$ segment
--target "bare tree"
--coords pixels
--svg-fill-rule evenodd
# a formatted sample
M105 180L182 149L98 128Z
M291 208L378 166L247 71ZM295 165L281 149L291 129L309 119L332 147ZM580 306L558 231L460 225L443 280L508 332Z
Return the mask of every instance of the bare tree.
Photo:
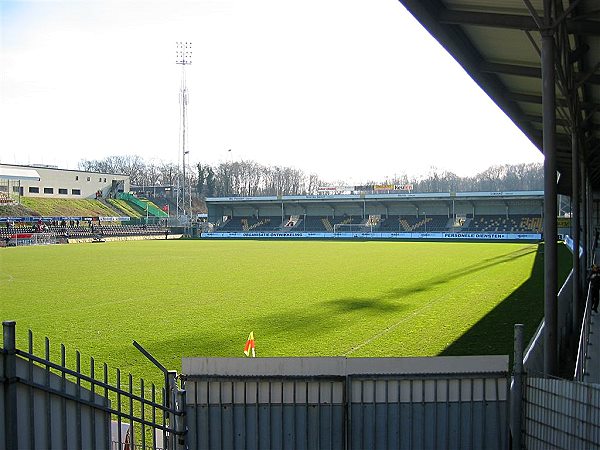
M195 168L187 167L185 184L191 191L192 198L201 198L215 196L306 195L317 195L319 186L346 185L344 181L329 183L321 179L315 174L306 175L303 171L289 167L263 165L253 161L223 162L214 167L208 164L198 163ZM461 177L451 172L431 167L428 174L422 177L410 179L406 174L397 175L392 179L370 181L366 184L413 184L415 192L501 191L528 190L543 190L543 167L540 163L493 166L471 177ZM88 171L129 175L132 185L151 186L155 185L176 186L181 182L181 168L175 164L162 162L158 164L147 162L135 155L112 156L99 160L81 160L78 168ZM186 188L186 197L191 194Z

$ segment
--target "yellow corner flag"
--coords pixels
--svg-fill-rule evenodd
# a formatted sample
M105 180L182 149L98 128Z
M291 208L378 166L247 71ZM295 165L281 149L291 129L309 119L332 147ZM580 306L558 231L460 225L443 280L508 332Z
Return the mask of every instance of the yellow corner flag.
M255 341L253 331L251 331L249 335L246 343L244 347L244 353L246 356L250 356L250 351L251 353L253 358L254 357L256 356L255 351Z

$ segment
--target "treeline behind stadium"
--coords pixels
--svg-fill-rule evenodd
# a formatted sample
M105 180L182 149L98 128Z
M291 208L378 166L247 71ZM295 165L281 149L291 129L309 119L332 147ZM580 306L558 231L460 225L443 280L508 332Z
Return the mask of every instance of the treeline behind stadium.
M251 161L233 161L212 165L201 163L186 168L186 186L191 186L193 197L288 195L316 195L319 187L330 186L347 186L343 180L323 180L316 174L308 174L299 169L290 167L270 166ZM433 168L425 175L414 177L403 174L390 179L380 180L365 180L364 184L413 184L413 192L457 192L543 190L543 165L536 163L493 166L473 176L462 177L448 171L441 171ZM182 170L175 164L167 162L149 162L138 156L112 156L99 160L83 160L78 164L81 170L129 175L132 186L176 186Z

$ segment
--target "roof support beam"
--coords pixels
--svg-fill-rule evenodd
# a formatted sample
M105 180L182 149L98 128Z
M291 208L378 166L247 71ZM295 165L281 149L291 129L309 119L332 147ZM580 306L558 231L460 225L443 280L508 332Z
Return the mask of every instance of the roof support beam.
M528 114L523 116L524 119L529 121L533 123L543 123L543 117L538 115L532 115ZM585 128L588 130L595 131L600 130L600 123L588 121L585 125ZM561 118L557 118L556 121L557 126L569 127L571 125L568 120Z
M526 94L511 92L507 92L507 97L513 101L527 103L542 104L542 97L537 95ZM600 110L600 105L598 104L587 102L581 102L580 105L581 109L586 110ZM568 107L566 100L562 98L557 98L556 101L557 106L562 107Z
M535 67L515 65L510 64L494 63L486 61L482 61L480 65L480 70L487 73L494 73L527 77L532 78L541 78L542 73L541 68Z
M516 15L478 12L472 11L461 11L445 9L439 13L439 19L441 23L457 25L470 25L491 27L522 30L537 31L538 27L533 18L528 15Z
M470 11L461 11L444 9L440 11L438 19L441 23L455 25L466 25L481 26L510 29L529 31L537 31L538 28L532 16L490 13ZM575 34L595 36L600 36L600 29L598 26L598 22L589 20L567 20L566 24L567 30L570 34Z
M543 119L542 116L532 115L524 115L523 118L531 122L538 123L543 123ZM557 118L555 123L559 126L570 126L570 123L566 120L561 118Z
M534 78L541 78L541 68L508 64L494 63L483 61L480 65L480 71L488 73L493 73L520 76ZM581 83L582 82L596 84L600 84L600 75L593 73L581 74L577 77Z
M573 248L580 249L580 224L579 193L579 185L580 181L579 176L580 172L579 165L579 140L576 133L572 133L571 189L571 218L572 216L571 230L573 241ZM572 256L573 278L572 288L573 290L573 298L572 305L573 311L572 322L573 330L577 330L581 314L580 311L580 287L581 279L579 262L580 258L579 251L574 251Z

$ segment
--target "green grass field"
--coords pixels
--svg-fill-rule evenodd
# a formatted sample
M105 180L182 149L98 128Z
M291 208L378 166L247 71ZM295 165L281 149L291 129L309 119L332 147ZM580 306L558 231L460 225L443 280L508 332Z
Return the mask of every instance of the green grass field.
M160 373L130 344L134 338L168 368L180 370L182 356L240 356L248 333L254 330L258 356L415 356L473 354L510 354L514 322L526 323L526 333L531 336L543 314L543 247L531 244L425 243L380 242L140 241L93 244L44 246L0 249L0 318L17 320L18 345L26 349L27 329L33 329L37 351L43 352L43 336L50 336L54 355L61 342L66 344L70 359L75 348L80 350L85 361L94 356L96 360L149 379L160 379ZM570 252L563 246L559 247L561 283L570 268Z

